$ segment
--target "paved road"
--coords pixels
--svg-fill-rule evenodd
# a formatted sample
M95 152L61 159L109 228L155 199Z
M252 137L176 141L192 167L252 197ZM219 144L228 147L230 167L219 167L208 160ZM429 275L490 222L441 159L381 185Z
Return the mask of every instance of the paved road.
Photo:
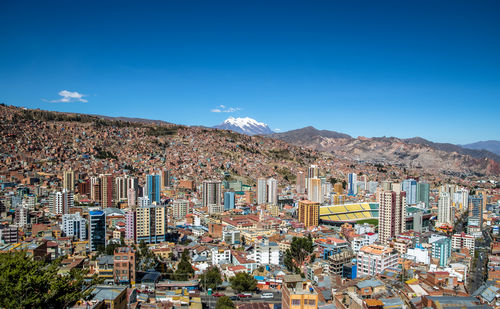
M488 228L482 230L484 241L476 241L476 251L479 252L476 266L476 270L474 270L470 280L469 292L472 293L476 290L486 281L487 277L487 262L488 254L490 249L491 239L490 232Z
M276 304L281 303L281 292L272 292L274 296L272 299L264 299L260 297L262 294L267 292L262 292L259 294L255 294L251 297L250 298L246 298L235 301L233 301L235 304L249 302L263 302ZM215 308L215 304L216 304L218 298L213 296L209 296L204 293L200 294L204 307L211 309ZM224 295L229 297L234 295L234 293L223 293Z

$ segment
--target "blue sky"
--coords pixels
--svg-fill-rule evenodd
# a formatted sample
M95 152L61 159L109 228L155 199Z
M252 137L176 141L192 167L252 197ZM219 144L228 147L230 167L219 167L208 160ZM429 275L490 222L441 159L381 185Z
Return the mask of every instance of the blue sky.
M269 124L272 129L288 130L312 125L320 129L335 130L357 136L376 136L421 137L440 142L464 143L500 138L500 1L356 1L136 1L0 1L0 101L12 105L61 111L159 119L181 124L213 126L230 116L243 117L248 116ZM216 109L235 112L211 112Z

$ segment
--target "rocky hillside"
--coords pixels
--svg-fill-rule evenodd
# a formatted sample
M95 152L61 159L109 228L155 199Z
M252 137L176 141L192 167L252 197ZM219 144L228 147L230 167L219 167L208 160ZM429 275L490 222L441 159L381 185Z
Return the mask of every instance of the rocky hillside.
M407 168L423 169L431 173L441 173L449 175L470 174L500 176L500 156L487 151L466 149L455 145L434 143L421 138L405 139L400 139L392 137L370 138L353 138L342 133L317 130L311 127L306 128L280 133L273 134L271 137L291 143L319 151L328 152L339 158L349 159L364 163L396 165Z

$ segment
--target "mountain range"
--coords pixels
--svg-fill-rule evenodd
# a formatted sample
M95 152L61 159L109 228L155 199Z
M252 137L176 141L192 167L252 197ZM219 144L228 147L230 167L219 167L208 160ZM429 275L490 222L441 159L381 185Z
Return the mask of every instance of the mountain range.
M248 117L242 118L238 118L230 117L222 123L214 127L214 128L234 131L235 132L248 135L266 135L274 133L265 123L259 122L254 119Z
M251 179L262 176L265 171L274 171L282 181L290 181L296 171L314 163L322 164L337 177L343 177L346 170L362 170L369 174L384 174L383 178L405 176L419 176L437 181L445 179L467 180L485 176L500 176L500 157L492 152L465 148L457 145L431 142L421 138L402 139L394 137L356 138L334 131L320 130L310 127L274 134L267 125L249 118L230 118L216 129L197 126L190 127L146 119L98 116L24 109L0 104L0 130L2 138L0 153L5 162L11 162L5 170L18 169L22 152L31 163L44 168L57 169L67 160L77 157L110 158L119 162L121 167L147 171L154 167L154 162L168 160L173 168L179 169L179 175L198 175L200 179L210 176L223 166L229 166L234 175ZM56 156L49 154L53 161L62 156L62 161L48 166L44 160L36 161L47 156L47 150L56 151L62 152ZM193 164L199 165L201 157L210 158L210 169L192 170ZM77 144L73 132L87 132L78 136ZM90 160L86 163L99 164L103 162ZM68 132L63 136L53 134L57 132ZM19 159L5 161L10 157ZM149 159L144 161L144 153ZM178 154L191 154L182 157ZM224 128L238 132L230 132ZM71 131L66 128L72 126Z
M463 148L479 150L486 150L494 153L498 155L500 155L500 141L493 140L489 140L487 141L482 141L474 143L469 144L461 145Z
M393 137L376 137L370 138L362 137L354 138L346 134L333 131L318 130L313 127L304 128L280 133L274 133L269 136L295 145L333 154L339 158L350 158L359 162L388 164L437 171L441 170L453 173L463 168L470 171L475 170L472 166L483 166L486 173L498 175L500 171L500 155L483 149L471 149L448 143L435 143L419 137L404 139Z

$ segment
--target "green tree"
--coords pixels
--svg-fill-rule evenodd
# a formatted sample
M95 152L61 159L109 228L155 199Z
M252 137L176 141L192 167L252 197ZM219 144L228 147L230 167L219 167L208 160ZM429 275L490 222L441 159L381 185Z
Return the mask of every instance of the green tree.
M242 235L241 238L241 245L244 246L246 245L246 240L244 235Z
M301 238L297 237L293 237L290 249L285 252L284 263L288 270L296 273L300 273L300 267L309 256L313 253L314 247L312 239L310 235L307 237L303 237Z
M24 252L15 252L0 254L0 307L5 308L65 308L74 304L79 300L89 296L94 286L100 282L96 277L89 281L85 281L86 271L79 269L72 269L69 273L62 275L57 274L60 268L61 259L50 262L38 260L34 260Z
M208 288L215 289L218 285L222 284L222 280L220 271L216 266L212 266L214 267L209 268L201 275L199 279L201 285L206 289L210 289Z
M189 252L186 248L181 255L181 259L177 266L177 268L175 274L175 279L181 281L185 281L189 279L193 274L194 276L194 270L190 262L189 256Z
M223 297L219 297L216 303L215 309L234 309L235 307L234 303L232 302L230 298L226 296L221 296Z
M137 253L136 264L138 270L144 271L152 269L156 269L159 263L157 256L153 253L145 243L142 239L137 249Z
M252 291L254 291L257 287L257 280L252 276L245 272L241 272L243 273L237 273L234 277L230 278L230 282L232 289L233 289L239 292Z

